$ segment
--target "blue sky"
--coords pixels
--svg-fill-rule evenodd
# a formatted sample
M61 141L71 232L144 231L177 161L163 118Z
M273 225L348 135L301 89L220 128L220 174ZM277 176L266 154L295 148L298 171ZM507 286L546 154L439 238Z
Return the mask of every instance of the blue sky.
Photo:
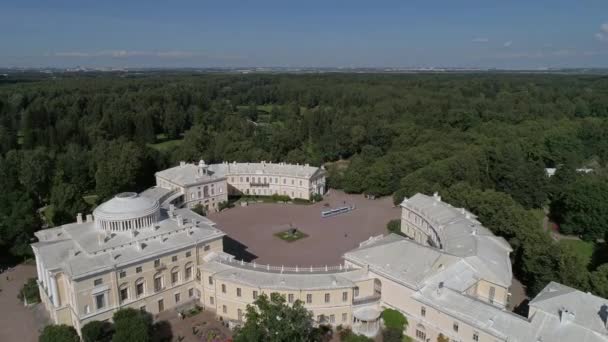
M608 0L540 0L470 1L464 0L428 1L340 1L336 0L276 1L237 1L229 0L209 1L61 0L32 1L28 0L1 0L0 5L0 66L34 66L169 67L283 66L340 67L428 67L433 66L523 68L566 67L608 67Z

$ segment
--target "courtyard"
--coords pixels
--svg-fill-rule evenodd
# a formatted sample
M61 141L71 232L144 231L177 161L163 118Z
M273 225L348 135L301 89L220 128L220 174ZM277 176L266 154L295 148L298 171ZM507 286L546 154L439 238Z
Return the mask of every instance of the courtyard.
M225 251L236 256L236 258L263 264L294 266L314 266L337 265L342 263L342 255L352 249L371 236L387 233L386 226L388 220L400 218L400 208L393 205L391 196L374 200L367 199L362 195L353 195L331 189L324 197L323 201L313 204L251 203L246 207L237 206L209 216L227 235L224 242ZM285 241L275 236L293 227L307 236L290 242ZM353 211L321 219L321 211L343 206L355 206Z

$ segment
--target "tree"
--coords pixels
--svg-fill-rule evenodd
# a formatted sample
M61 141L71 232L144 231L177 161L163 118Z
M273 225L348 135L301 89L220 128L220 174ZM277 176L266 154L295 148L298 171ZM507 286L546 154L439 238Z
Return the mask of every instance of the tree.
M399 219L393 219L395 220L390 220L387 224L387 229L389 233L399 234L400 235L402 234L401 229L401 220Z
M108 322L96 321L90 321L81 328L81 331L83 342L106 342L111 340L112 324Z
M39 337L39 342L79 342L80 339L76 331L73 327L61 324L63 325L46 325Z
M253 304L247 306L246 321L243 326L235 331L234 338L234 342L260 342L264 341L273 342L301 342L314 340L319 334L313 326L312 314L305 308L302 302L298 300L294 302L293 306L287 305L284 297L277 293L272 293L269 298L264 294L260 295Z
M592 240L603 238L608 231L608 181L602 178L595 176L587 175L581 177L570 185L566 187L562 193L560 198L553 202L551 208L551 213L560 224L560 230L566 234L575 234L580 235L586 240Z
M28 304L38 303L40 300L39 289L37 283L36 278L30 278L23 286L18 295L18 298L22 301L27 301Z
M51 221L54 226L73 222L78 213L84 213L87 208L87 205L82 196L82 192L79 191L75 185L60 182L52 187L51 192L50 204L52 205L52 214Z
M143 311L130 308L127 308L116 311L113 315L114 327L115 331L111 342L147 342L151 340L152 322L152 317L147 313Z

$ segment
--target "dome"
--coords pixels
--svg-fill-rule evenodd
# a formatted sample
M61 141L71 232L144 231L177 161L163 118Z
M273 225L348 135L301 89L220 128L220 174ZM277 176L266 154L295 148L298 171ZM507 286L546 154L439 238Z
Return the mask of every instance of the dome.
M153 226L158 220L160 213L160 206L158 202L149 198L141 196L133 192L126 192L118 194L113 198L103 203L96 208L93 213L95 220L96 226L101 229L111 231L124 231L149 227Z

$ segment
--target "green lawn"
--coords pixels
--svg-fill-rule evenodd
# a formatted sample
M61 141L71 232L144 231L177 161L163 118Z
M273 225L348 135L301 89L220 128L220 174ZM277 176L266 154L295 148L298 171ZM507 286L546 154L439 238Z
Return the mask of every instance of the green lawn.
M274 235L279 238L285 241L290 242L296 241L300 239L306 238L308 235L298 230L293 234L290 233L289 230L287 230L274 234Z
M586 260L588 265L592 261L592 257L594 252L595 245L593 242L589 242L578 240L567 240L563 239L565 240L560 240L560 244L566 245L570 245L574 250Z
M153 144L148 144L148 146L162 152L167 151L173 150L177 148L183 143L183 139L176 139L174 140L169 140Z

